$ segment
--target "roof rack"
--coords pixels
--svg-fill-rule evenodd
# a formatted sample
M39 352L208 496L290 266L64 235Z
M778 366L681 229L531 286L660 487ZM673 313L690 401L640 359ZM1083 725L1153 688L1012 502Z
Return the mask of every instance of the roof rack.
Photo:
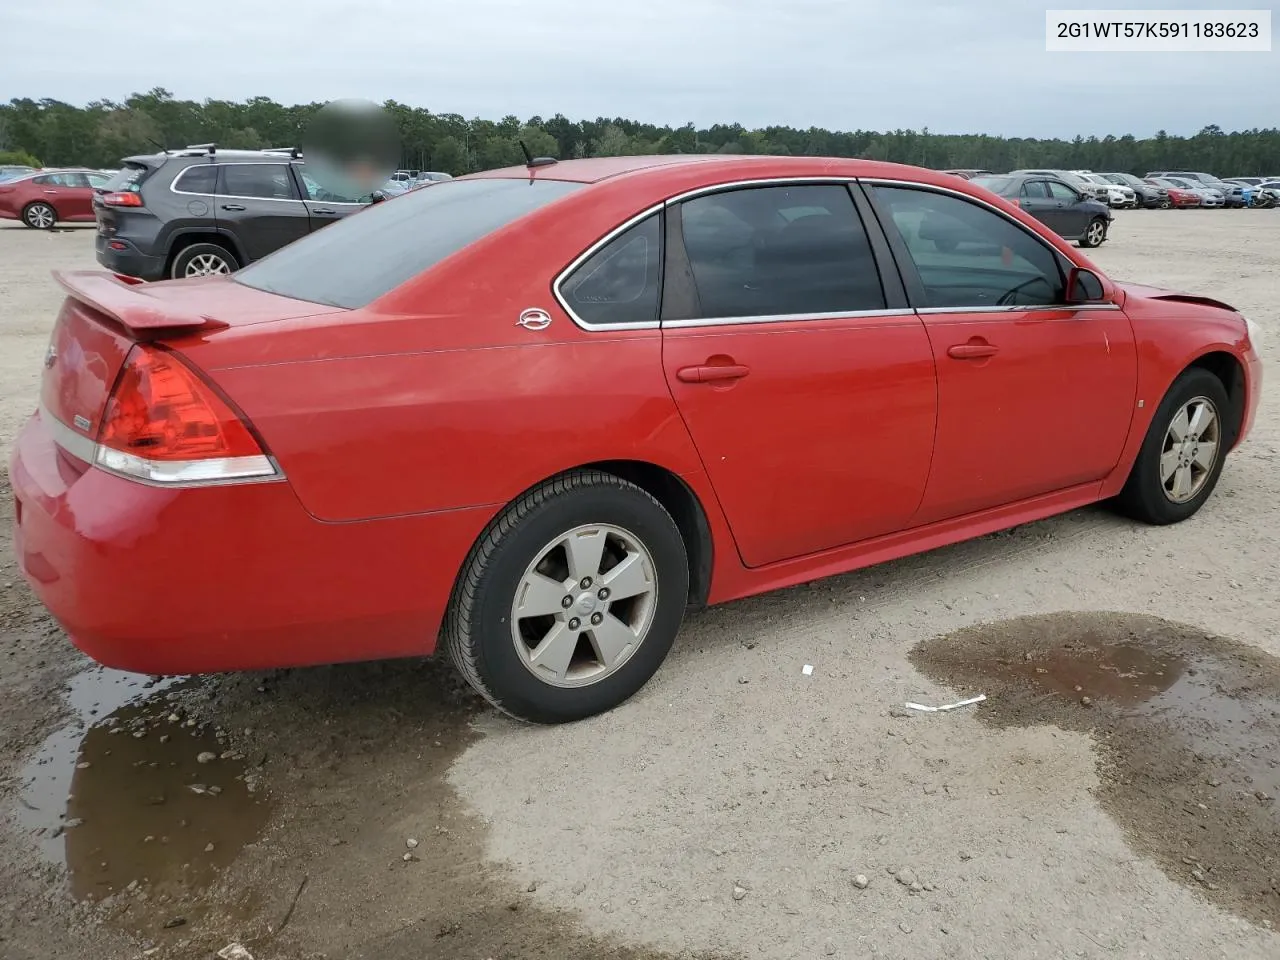
M292 159L300 159L302 156L302 150L296 146L287 146L263 148L261 152L265 153L280 154L286 154L290 155Z
M197 144L189 145L185 148L189 150L205 152L213 156L216 152L217 147L215 143L206 143L204 144Z

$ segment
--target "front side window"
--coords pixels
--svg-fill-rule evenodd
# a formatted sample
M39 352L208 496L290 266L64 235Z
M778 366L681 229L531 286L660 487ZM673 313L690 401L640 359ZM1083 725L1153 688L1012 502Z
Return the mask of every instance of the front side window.
M1027 181L1022 185L1021 192L1021 197L1041 199L1047 198L1048 194L1045 181Z
M942 308L971 307L977 309L1002 306L1063 304L1064 282L1055 252L1029 232L989 208L956 196L916 188L879 186L874 191L903 238L925 291L925 307Z
M686 201L679 208L684 243L696 293L698 319L856 312L885 308L886 302L868 238L846 186L838 184L757 187L713 194Z
M303 184L306 199L313 201L335 203L357 203L368 202L372 194L356 195L348 191L339 192L331 187L323 185L307 172L303 164L297 163L294 168ZM393 175L392 180L403 183L408 181L399 180Z
M227 163L219 166L218 195L232 197L283 200L297 200L287 164Z
M657 322L661 290L660 276L661 258L661 216L654 214L620 234L576 268L561 285L560 291L572 312L585 323L596 325L651 323Z
M1048 191L1053 198L1071 202L1075 202L1080 199L1079 194L1069 186L1060 182L1048 181L1047 184Z

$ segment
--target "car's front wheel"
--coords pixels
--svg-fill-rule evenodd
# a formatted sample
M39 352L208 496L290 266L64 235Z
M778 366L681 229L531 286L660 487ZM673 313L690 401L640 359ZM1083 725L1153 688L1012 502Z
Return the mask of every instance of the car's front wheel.
M171 268L171 277L175 279L228 274L240 268L235 256L223 246L211 243L195 243L184 248L174 257Z
M1079 242L1081 247L1089 248L1098 247L1106 238L1107 226L1105 218L1095 217L1089 223Z
M23 211L22 219L24 224L29 228L47 230L53 228L57 221L57 213L50 204L43 202L35 202L28 205Z
M496 707L517 718L541 724L580 720L619 705L643 687L664 660L681 625L688 598L689 570L685 546L678 527L666 509L643 489L608 473L586 470L565 474L530 491L492 522L473 549L459 577L444 628L443 643L463 676Z
M1117 501L1122 510L1135 519L1158 525L1177 523L1197 513L1215 488L1223 468L1229 440L1229 398L1221 380L1208 370L1193 368L1186 371L1173 383L1156 412L1127 481Z

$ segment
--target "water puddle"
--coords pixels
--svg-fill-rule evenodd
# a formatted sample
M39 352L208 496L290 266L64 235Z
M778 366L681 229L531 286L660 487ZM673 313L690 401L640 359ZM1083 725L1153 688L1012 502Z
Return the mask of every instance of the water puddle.
M71 722L49 738L23 771L18 813L20 823L30 831L45 857L66 867L69 889L77 899L98 903L114 898L116 916L134 930L178 929L209 911L204 895L245 846L259 838L271 807L256 772L224 742L226 736L188 716L181 703L192 682L152 681L142 676L92 668L71 680L66 697L75 714Z
M978 717L997 726L1047 724L1094 734L1103 759L1099 800L1138 851L1153 858L1168 875L1201 891L1209 899L1259 924L1280 925L1280 872L1276 868L1280 830L1280 661L1248 646L1188 626L1146 616L1090 613L1044 615L976 626L918 645L910 659L925 674L964 691L980 687L989 697L977 709Z

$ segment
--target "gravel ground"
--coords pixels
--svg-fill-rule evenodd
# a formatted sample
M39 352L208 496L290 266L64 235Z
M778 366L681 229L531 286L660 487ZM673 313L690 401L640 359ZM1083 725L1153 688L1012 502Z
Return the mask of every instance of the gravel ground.
M566 728L521 728L485 710L442 664L403 662L223 677L156 686L91 669L32 600L7 551L11 507L0 505L0 958L206 957L236 941L258 958L664 958L668 957L1261 958L1280 956L1280 854L1275 715L1280 708L1277 398L1266 395L1251 442L1230 461L1215 496L1196 519L1173 528L1141 528L1095 508L846 576L714 609L689 621L669 661L640 696L608 715ZM1113 276L1221 296L1273 333L1262 352L1273 363L1280 338L1280 214L1270 211L1123 212L1094 262ZM40 361L59 299L50 269L94 266L90 229L41 234L0 226L0 445L6 448L35 403ZM989 700L945 714L903 711L904 700L936 705L981 693Z

